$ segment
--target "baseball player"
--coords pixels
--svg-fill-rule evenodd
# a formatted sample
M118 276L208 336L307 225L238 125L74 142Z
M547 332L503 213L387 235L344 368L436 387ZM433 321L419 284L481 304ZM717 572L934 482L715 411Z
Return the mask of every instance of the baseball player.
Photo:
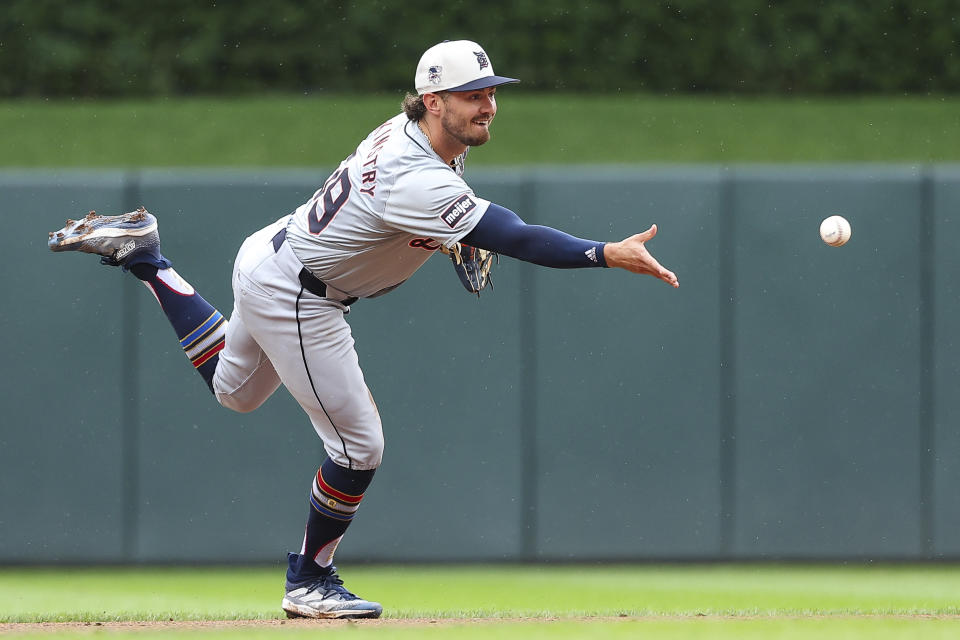
M101 262L132 272L154 294L175 330L185 353L222 406L241 412L256 410L282 383L303 408L324 445L327 457L312 480L305 533L299 553L289 553L283 609L292 617L379 617L382 606L347 591L333 564L334 553L359 506L381 460L383 445L381 418L360 369L346 315L357 301L363 311L372 299L398 287L437 251L453 251L459 269L467 268L483 282L489 262L478 270L467 249L479 249L554 268L615 267L653 276L677 288L677 277L655 260L644 245L656 235L656 226L618 242L588 241L545 226L527 225L511 210L477 196L461 177L468 148L486 143L497 111L496 87L519 80L495 75L490 58L479 44L469 41L445 41L425 51L414 74L417 94L404 97L403 112L375 128L305 204L246 238L237 255L232 278L234 305L229 321L194 290L161 253L156 218L144 209L117 216L88 215L49 235L49 247L55 251L75 250L101 255Z

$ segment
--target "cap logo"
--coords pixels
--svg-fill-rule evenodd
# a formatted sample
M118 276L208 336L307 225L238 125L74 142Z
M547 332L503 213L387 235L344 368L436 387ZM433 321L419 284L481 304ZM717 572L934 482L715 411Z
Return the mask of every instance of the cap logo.
M481 51L477 52L475 50L474 54L477 58L478 63L481 70L486 68L489 66L489 62L485 52Z
M442 83L442 74L443 68L439 65L433 65L428 68L428 80L433 84L438 85Z

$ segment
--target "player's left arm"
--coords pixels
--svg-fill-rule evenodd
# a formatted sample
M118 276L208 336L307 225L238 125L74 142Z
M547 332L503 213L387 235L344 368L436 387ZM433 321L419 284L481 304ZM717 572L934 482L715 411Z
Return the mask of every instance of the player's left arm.
M636 273L652 275L675 287L679 285L675 274L661 266L644 245L657 234L656 224L643 233L634 235L620 242L598 242L579 238L547 226L527 224L512 211L491 202L488 208L472 230L460 240L465 244L477 247L543 266L558 268L617 267Z

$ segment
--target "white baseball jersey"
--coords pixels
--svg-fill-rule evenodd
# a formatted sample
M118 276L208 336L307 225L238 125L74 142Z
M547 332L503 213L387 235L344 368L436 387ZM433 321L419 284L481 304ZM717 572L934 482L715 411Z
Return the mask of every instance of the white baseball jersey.
M455 171L436 154L418 125L401 113L372 132L328 179L322 188L292 215L287 228L287 242L305 267L330 287L352 297L373 297L391 290L406 280L442 245L450 247L472 230L489 206L489 201L477 197L459 174L463 170Z

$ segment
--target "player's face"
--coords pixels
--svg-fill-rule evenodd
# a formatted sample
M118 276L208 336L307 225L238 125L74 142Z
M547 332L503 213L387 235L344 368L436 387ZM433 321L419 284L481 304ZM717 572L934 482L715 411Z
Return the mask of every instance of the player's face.
M445 132L462 144L469 146L476 146L481 145L488 141L490 137L489 127L497 111L495 95L496 86L475 91L461 92L449 92L444 95L443 103L445 108L441 118L441 123Z

